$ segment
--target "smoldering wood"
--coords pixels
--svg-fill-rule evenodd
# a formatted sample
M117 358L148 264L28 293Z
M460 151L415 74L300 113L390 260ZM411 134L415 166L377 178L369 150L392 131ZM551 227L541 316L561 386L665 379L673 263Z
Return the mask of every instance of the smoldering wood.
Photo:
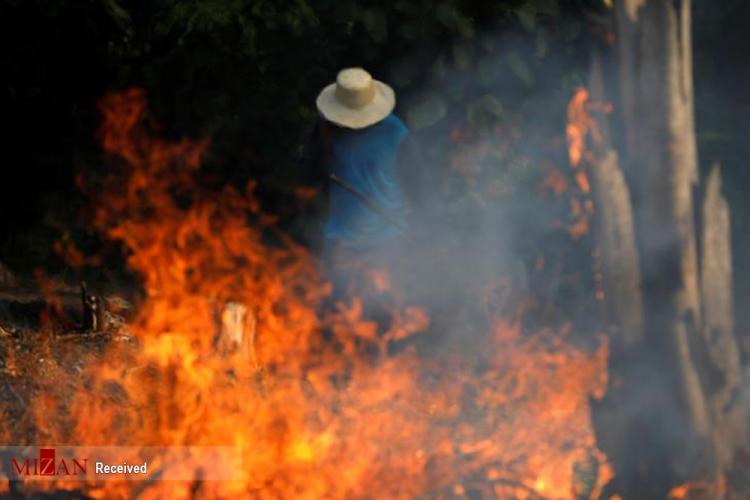
M96 295L89 293L85 282L81 282L82 323L81 327L84 332L99 332L107 329L106 301Z
M256 333L257 319L253 310L243 304L235 302L227 302L222 305L218 313L218 327L214 341L218 354L225 356L238 356L240 360L239 369L249 368L254 375L254 383L259 394L264 395L265 391L264 368L258 361L256 350ZM233 381L238 374L233 371L230 375Z
M600 148L600 152L595 154L592 166L592 192L595 204L595 231L596 245L601 256L601 268L605 293L604 304L610 342L610 354L608 362L609 385L605 398L591 401L592 419L599 448L606 453L612 463L625 480L630 474L629 470L640 454L649 453L648 449L634 444L634 437L639 435L641 422L633 418L633 409L647 402L637 385L643 382L638 372L641 366L637 359L643 348L644 326L643 307L639 280L640 276L635 240L631 206L627 188L614 151Z
M54 308L59 316L55 315L53 325L56 335L76 334L118 333L128 337L125 325L133 309L132 304L119 293L113 293L112 286L107 286L108 293L93 293L89 288L84 292L80 284L74 285L63 283L55 283L54 289L42 292L33 279L13 276L12 283L0 283L0 326L13 337L25 330L36 330L40 328L40 315L46 310Z
M235 302L228 302L223 305L219 314L219 325L216 340L216 345L219 352L225 355L236 354L246 359L254 370L259 370L255 348L256 324L256 316L252 310L243 304Z
M614 349L630 351L640 346L644 335L644 318L640 284L640 268L634 233L633 217L628 188L623 174L619 167L618 155L615 151L608 149L596 158L592 171L592 190L597 212L595 216L596 240L601 256L606 308Z
M639 12L640 18L638 31L639 73L635 84L637 99L637 122L628 125L637 130L638 145L633 153L638 163L637 199L640 212L638 223L642 234L641 247L645 287L649 296L646 302L652 306L653 330L655 335L668 335L664 340L676 366L683 403L688 410L693 431L704 438L710 434L709 411L690 352L691 336L695 334L694 325L701 325L701 313L696 240L694 222L693 192L698 181L695 138L692 120L692 85L688 83L691 53L688 40L690 30L685 21L691 2L674 3L652 0L644 3Z
M592 194L594 202L594 230L595 246L599 252L604 294L604 305L610 343L610 354L608 362L609 384L604 399L591 401L592 419L598 447L605 452L618 473L614 483L609 485L610 496L623 490L619 482L628 482L639 456L650 452L646 447L637 445L634 436L641 436L642 419L634 417L633 409L647 402L639 387L640 379L637 373L640 369L639 358L644 348L644 314L640 280L641 275L630 192L617 155L610 142L607 118L603 112L592 110L591 114L596 121L598 133L592 134L590 147L592 154L590 165ZM589 78L589 89L592 101L601 105L607 101L605 93L601 60L597 52L592 57Z
M592 191L595 209L594 221L596 245L600 254L605 296L605 306L613 344L610 348L620 353L641 347L644 334L644 317L640 278L640 265L636 242L633 212L629 189L619 163L619 157L610 144L608 131L606 127L606 118L603 113L592 113L600 126L600 134L591 147L593 155L591 169ZM592 57L589 84L592 102L605 103L605 97L601 61L598 54Z
M693 193L698 183L697 159L694 126L690 1L644 0L620 0L614 3L620 83L620 108L625 136L623 153L633 202L640 261L646 332L643 353L646 371L654 375L653 384L658 385L662 398L653 402L663 409L644 423L655 437L665 428L682 436L672 438L672 446L663 446L667 451L645 446L640 467L634 467L622 481L629 487L622 494L624 498L644 498L654 494L664 496L669 488L687 480L707 480L718 484L720 475L714 420L696 360L700 358L703 318ZM648 402L649 387L631 387L636 397ZM657 473L666 475L654 489L649 489ZM685 420L678 425L670 420L670 415Z
M81 306L82 310L81 331L89 333L102 332L119 329L125 325L125 319L121 314L132 308L131 304L123 298L117 295L113 295L93 294L89 293L85 282L81 282L80 293Z
M741 389L742 375L739 350L735 332L733 293L730 210L728 204L723 195L720 165L716 164L711 168L703 189L701 212L701 286L704 322L702 332L703 348L706 354L705 380L706 390L715 420L714 426L719 456L723 466L728 467L740 445L746 441L746 417L739 395Z

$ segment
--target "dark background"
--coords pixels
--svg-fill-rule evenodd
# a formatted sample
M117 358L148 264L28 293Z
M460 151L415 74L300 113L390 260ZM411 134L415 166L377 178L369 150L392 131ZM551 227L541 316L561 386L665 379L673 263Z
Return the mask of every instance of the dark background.
M73 187L76 174L94 180L104 172L96 140L97 100L107 92L138 86L146 89L152 111L169 136L211 137L212 145L205 165L206 182L244 184L250 177L259 180L259 192L267 210L281 216L281 224L293 228L299 207L291 201L293 189L305 179L298 160L316 117L314 97L342 66L361 65L396 88L400 100L397 110L428 147L424 155L442 179L437 195L448 206L459 205L469 194L494 200L540 178L544 162L564 160L565 105L575 87L585 82L591 48L611 49L611 34L605 2L591 0L445 1L262 0L148 1L99 0L5 1L0 2L0 117L4 123L0 195L0 261L22 274L40 266L51 272L65 267L52 245L66 231L86 250L97 247L79 214L88 200ZM750 172L746 166L750 145L746 123L750 113L750 68L748 64L750 3L737 0L694 1L694 47L697 126L702 168L720 160L733 213L737 301L744 301L750 290L750 263L747 233L750 228ZM491 154L474 146L491 136Z

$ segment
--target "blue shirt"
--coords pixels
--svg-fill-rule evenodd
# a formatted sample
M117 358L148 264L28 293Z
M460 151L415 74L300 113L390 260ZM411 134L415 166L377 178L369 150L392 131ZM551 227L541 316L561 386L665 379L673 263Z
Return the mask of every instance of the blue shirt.
M338 240L350 246L362 248L371 247L401 234L405 221L405 208L403 195L396 174L398 149L407 132L407 128L399 118L392 114L380 122L360 130L344 129L332 146L332 159L331 172L370 200L388 216L386 217L368 205L360 198L335 182L331 182L329 200L329 216L324 236L330 240Z

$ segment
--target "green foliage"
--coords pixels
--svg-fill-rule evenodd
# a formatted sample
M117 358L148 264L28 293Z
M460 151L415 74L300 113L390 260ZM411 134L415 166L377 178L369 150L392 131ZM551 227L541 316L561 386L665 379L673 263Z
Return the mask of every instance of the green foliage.
M512 51L507 54L507 63L514 75L526 85L530 87L534 85L535 79L532 71L526 60L515 51Z
M466 117L466 121L471 128L476 130L483 131L489 130L492 124L502 119L503 113L503 104L497 96L491 94L487 94L479 98L470 102L467 106Z
M212 169L240 182L249 176L257 177L271 194L287 189L304 175L295 164L295 156L316 113L313 102L317 91L332 80L340 66L362 65L397 88L400 112L411 128L431 135L441 128L463 128L475 140L482 140L535 93L554 95L557 102L558 129L562 130L562 114L567 96L557 94L561 83L577 70L579 62L569 52L580 32L582 11L593 7L585 0L561 4L554 0L509 0L494 2L447 0L397 0L391 3L347 0L242 1L238 0L156 0L152 5L145 33L136 43L160 48L157 57L148 58L145 67L153 66L144 84L160 92L154 101L163 105L161 113L173 116L165 121L214 138ZM508 164L522 164L510 147L482 158L468 171L490 183L491 177L507 182ZM449 140L428 140L443 163L452 156ZM177 61L180 78L164 78L163 67ZM561 67L549 68L548 60L568 60ZM286 206L281 203L271 209L283 213ZM444 164L443 171L452 171L450 165Z
M62 101L83 112L60 111L78 121L60 128L79 130L96 156L90 135L96 124L95 97L110 90L133 86L145 86L154 113L172 135L210 136L212 142L205 175L242 184L252 177L259 181L259 191L268 209L284 217L296 213L297 205L289 200L292 189L305 176L298 164L298 154L317 115L314 103L318 90L333 80L339 68L359 64L395 87L398 94L397 112L426 136L435 170L454 174L451 135L468 136L466 150L472 152L472 141L483 141L501 125L509 136L530 110L524 109L535 96L554 95L559 108L540 105L545 114L558 113L543 123L559 132L566 98L560 84L580 67L575 51L581 31L580 13L596 0L578 0L563 3L550 0L390 0L151 0L143 3L120 0L41 0L3 3L4 10L42 20L38 34L17 40L6 59L21 77L8 80L9 94L20 103L61 92L57 83L64 70L49 63L59 61L81 62L71 73L76 79ZM467 156L477 186L511 182L509 165L527 165L503 138L499 151ZM42 44L51 55L58 44L66 48L48 60L36 60L32 57ZM464 186L461 176L447 182Z

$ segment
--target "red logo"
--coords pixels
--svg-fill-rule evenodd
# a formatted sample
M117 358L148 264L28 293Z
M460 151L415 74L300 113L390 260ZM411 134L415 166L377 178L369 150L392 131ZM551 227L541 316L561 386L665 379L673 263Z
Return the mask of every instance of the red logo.
M27 476L70 476L85 475L87 471L87 467L88 459L70 458L56 458L56 448L40 448L38 458L11 459L11 474L16 477Z

